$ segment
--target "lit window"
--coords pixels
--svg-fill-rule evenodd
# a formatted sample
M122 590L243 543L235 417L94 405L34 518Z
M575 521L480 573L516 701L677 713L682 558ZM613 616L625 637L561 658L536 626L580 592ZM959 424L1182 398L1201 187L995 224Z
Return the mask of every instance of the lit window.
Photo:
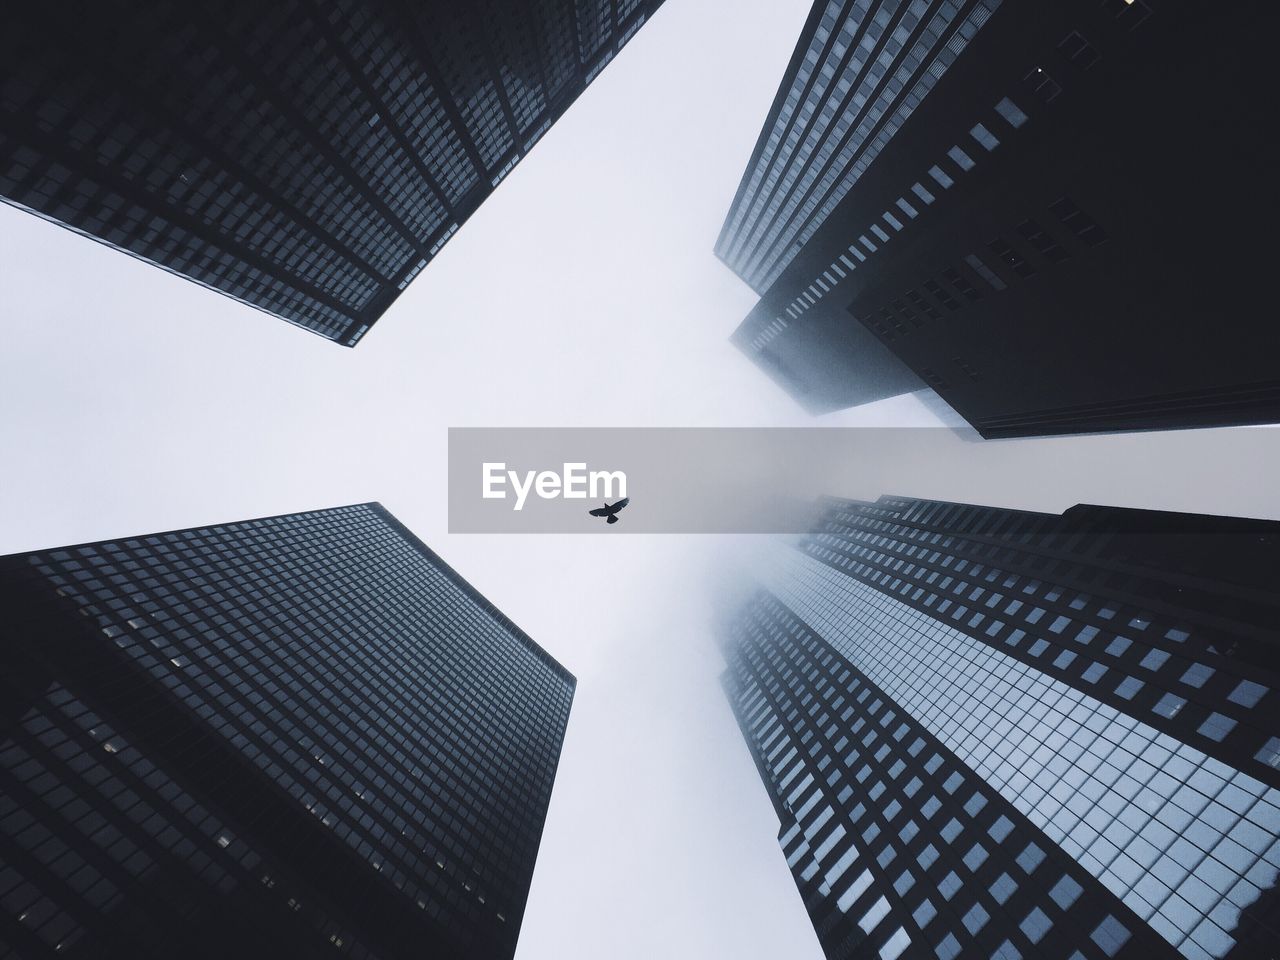
M905 950L910 943L910 938L903 928L899 928L889 939L879 951L881 960L896 960Z
M983 124L978 123L971 129L970 133L973 138L988 151L994 151L1000 142Z
M965 856L963 861L968 869L975 872L988 857L986 850L979 844L975 844Z
M1268 688L1260 684L1247 680L1242 680L1227 698L1231 701L1247 708L1253 708L1267 692Z
M1039 908L1035 906L1019 926L1022 931L1032 943L1038 943L1051 928L1052 924L1047 915Z
M870 934L889 912L890 907L886 897L881 896L857 923L866 933Z
M1130 937L1128 929L1112 916L1108 915L1091 934L1091 938L1107 956L1114 956Z
M1125 699L1131 699L1142 688L1143 684L1135 678L1131 677L1124 677L1116 688L1117 695Z
M1275 737L1271 737L1267 742L1255 755L1255 759L1265 764L1275 768L1280 768L1280 738Z
M1069 876L1064 875L1050 890L1050 896L1059 907L1064 911L1070 908L1076 901L1082 892L1082 886Z
M961 880L953 870L939 883L938 891L945 899L950 900L960 889L962 885Z
M990 887L990 891L993 897L1002 906L1017 889L1016 884L1007 873L1002 873Z
M958 146L953 146L948 151L948 156L963 170L967 171L971 169L975 166L974 162L964 150Z
M1227 736L1236 725L1236 721L1219 713L1214 712L1199 726L1197 732L1215 741L1220 742Z
M979 932L989 919L989 913L979 904L975 903L971 909L963 916L962 921L972 936Z
M1015 129L1020 127L1027 122L1028 117L1013 101L1006 97L1001 100L996 106L997 112Z
M1143 658L1140 663L1144 668L1154 671L1159 669L1168 660L1170 656L1167 652L1157 649L1151 649Z
M1176 716L1181 709L1186 704L1186 700L1171 693L1167 693L1162 696L1153 709L1158 714L1171 719Z
M1017 857L1017 862L1022 869L1029 874L1033 872L1036 868L1045 858L1045 854L1033 843L1029 843L1022 853Z
M1181 677L1181 682L1199 689L1212 676L1215 671L1211 668L1201 663L1193 663Z

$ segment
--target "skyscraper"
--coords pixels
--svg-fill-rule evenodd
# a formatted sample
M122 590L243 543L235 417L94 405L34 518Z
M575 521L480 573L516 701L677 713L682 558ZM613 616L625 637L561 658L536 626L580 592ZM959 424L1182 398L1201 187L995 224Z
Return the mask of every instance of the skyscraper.
M565 670L376 503L14 555L0 560L3 728L0 732L0 954L25 957L509 957L513 956L576 681Z
M1195 7L1142 0L1050 5L1004 0L966 42L929 91L866 148L876 156L828 190L813 188L811 213L802 188L820 171L840 168L814 144L812 161L776 163L776 184L753 164L748 185L761 178L760 199L735 206L723 239L725 260L761 286L764 297L734 338L768 370L785 361L797 399L819 410L858 401L893 369L860 339L870 335L986 437L1223 425L1280 421L1280 382L1267 359L1280 347L1280 336L1258 310L1270 295L1260 230L1275 202L1268 190L1267 131L1255 118L1269 107L1267 37L1275 25L1272 9L1259 4L1216 18ZM783 88L806 91L799 121L766 132L801 155L821 127L858 122L860 87L835 87L844 40L816 34L805 61L815 77Z
M654 11L662 0L487 0L466 4L385 0L295 0L267 5L234 0L207 5L113 0L87 5L27 4L7 15L0 36L0 198L347 346L353 346Z
M718 257L763 297L733 337L733 342L812 412L823 412L923 388L922 380L864 328L850 323L840 304L825 297L853 267L856 249L843 259L810 246L811 239L998 7L1002 0L884 0L818 0L813 6L714 249Z
M1280 594L1280 524L1087 506L1057 516L885 496L875 503L832 501L808 538L783 553L726 637L725 689L781 822L778 839L828 958L1234 958L1273 957L1280 940L1273 909L1280 858Z

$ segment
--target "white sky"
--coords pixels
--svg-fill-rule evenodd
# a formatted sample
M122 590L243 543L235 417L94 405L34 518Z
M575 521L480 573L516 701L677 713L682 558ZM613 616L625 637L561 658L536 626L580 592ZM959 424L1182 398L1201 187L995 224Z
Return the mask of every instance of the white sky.
M713 598L703 573L752 545L749 538L452 536L446 532L445 445L449 426L783 426L815 423L726 342L756 297L712 255L712 246L810 5L804 0L669 0L352 352L16 210L0 204L0 553L379 499L580 679L517 957L521 960L820 958L819 948L775 840L777 823L718 685L719 659L711 639ZM931 425L938 422L911 396L818 420L830 424Z

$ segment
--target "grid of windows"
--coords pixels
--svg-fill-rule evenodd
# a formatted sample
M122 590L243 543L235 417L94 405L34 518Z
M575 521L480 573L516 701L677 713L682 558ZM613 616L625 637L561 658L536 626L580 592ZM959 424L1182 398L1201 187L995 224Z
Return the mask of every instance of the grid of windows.
M1270 524L1245 522L1233 529L1212 518L1195 519L1189 546L1180 524L1165 516L1081 507L1060 518L971 506L885 497L875 505L835 502L804 548L809 555L874 586L1050 676L1055 677L1276 788L1280 788L1280 765L1271 744L1280 703L1275 659L1256 638L1273 627L1276 599L1257 589L1240 592L1252 566L1264 571L1277 536ZM1116 533L1135 521L1155 534L1136 556L1125 555L1134 537ZM1174 552L1191 555L1178 569L1160 569ZM1214 547L1218 555L1193 555ZM1235 563L1220 554L1234 550Z
M903 929L908 956L929 927L933 940L920 956L1040 956L1058 944L1059 912L1079 902L1105 904L1106 915L1074 924L1091 935L1080 955L1129 949L1137 956L1236 957L1280 938L1269 911L1280 871L1280 792L1274 582L1280 527L1264 522L1082 506L1058 516L884 496L876 503L833 500L798 550L783 550L727 649L729 694L784 826L781 841L829 956L875 955L833 949L831 910L861 909L863 895L885 896ZM876 846L892 835L925 855L916 865L945 864L925 883L929 904L909 898L919 878L875 869L903 856ZM1013 900L1043 857L1073 868L1047 874L1034 902ZM807 790L836 802L834 819L810 820ZM992 858L1024 855L1024 840L1034 846L1020 872ZM993 931L1006 941L972 945L981 931ZM969 827L980 814L993 845Z
M876 3L871 0L832 0L816 5L717 243L717 254L758 292L766 291L830 214L999 5L999 0L916 0Z
M843 958L950 957L962 956L1095 958L1172 956L1172 950L1106 891L990 785L777 598L761 592L734 630L725 682L730 698L782 822L779 839L827 956Z
M481 10L423 3L400 9L351 0L286 0L268 7L234 1L215 12L197 5L106 3L75 11L53 5L29 5L0 35L0 198L338 342L353 345L484 198L662 1L628 3L485 0Z
M1238 924L1240 911L1275 883L1280 864L1280 792L1263 783L911 607L810 557L790 556L774 592L853 664L882 686L888 696L936 736L1067 853L1077 859L1145 921L1189 958L1224 957L1236 941L1227 932Z
M269 941L285 940L290 955L402 956L407 945L431 941L474 956L509 956L514 948L573 693L574 679L377 505L363 505L8 557L0 579L10 626L0 817L6 849L0 898L20 916L12 947L28 957L35 942L57 951L80 939L117 943L131 955L215 955L217 935L207 947L190 945L252 901L247 917ZM166 885L182 886L190 902L183 932L144 922L142 940L130 924L167 911Z
M851 313L879 347L935 391L985 437L1276 422L1280 389L1272 368L1240 344L1274 345L1274 329L1257 319L1251 306L1268 295L1261 272L1227 251L1179 243L1156 215L1176 197L1187 236L1248 235L1252 185L1268 175L1254 164L1265 149L1248 119L1266 105L1240 94L1266 88L1264 38L1271 27L1261 10L1243 20L1205 22L1175 4L1099 0L1084 4L1002 3L821 225L781 200L778 217L794 235L778 233L779 268L753 276L748 247L757 240L756 257L769 248L769 185L743 186L717 252L763 294L733 339L804 406L820 413L867 400L885 364L842 327ZM814 115L800 122L779 107L765 130L821 129L824 79L800 69L783 87L799 98L816 97ZM1186 140L1177 132L1188 111L1213 114L1228 135ZM1195 275L1208 299L1197 303L1166 278ZM762 144L750 168L789 170ZM810 47L819 67L835 54L829 38ZM1187 182L1223 184L1222 188L1185 200ZM1165 336L1168 328L1194 329L1214 318L1195 340ZM844 340L859 347L840 354Z
M934 193L917 180L904 195L898 197L872 222L855 231L856 238L829 263L824 271L782 308L786 316L776 316L748 342L753 349L760 350L846 279L936 199ZM885 321L899 333L910 330L900 320L919 328L926 319L940 319L941 313L918 291L911 291L903 298L894 300L877 314L857 315L860 320L890 343L896 338L881 321ZM988 119L992 126L1011 131L1022 127L1029 118L1010 98L1004 97L995 106ZM978 301L982 296L970 281L955 267L944 270L940 279L967 301ZM971 128L970 136L988 152L994 151L1001 141L980 121ZM935 280L925 282L925 292L932 294L948 311L959 310L959 303ZM970 256L965 263L972 265L977 277L997 290L1005 289L1005 284L982 263L971 263L976 257ZM935 163L928 169L934 190L948 189L955 181ZM1065 255L1033 221L1026 221L1021 229L1033 228L1047 248L1056 249L1059 255L1054 259L1065 259ZM967 166L957 166L957 173L970 169L976 164L957 146L953 149L967 160ZM942 163L960 163L950 153ZM1105 235L1093 234L1093 242L1101 242ZM1088 222L1100 232L1096 223ZM1086 220L1087 216L1076 210Z
M828 296L836 295L841 316L846 309L888 346L987 297L1037 272L1035 264L1055 265L1108 239L1104 229L1068 196L1013 223L996 239L942 267L907 291L877 289L873 297L864 296L867 280L844 282L870 261L883 273L886 253L897 249L891 242L1018 131L1049 101L1055 98L1074 74L1062 74L1055 63L1035 67L1024 77L1025 67L991 105L966 105L956 120L954 138L926 157L911 156L906 177L899 172L869 188L883 199L868 203L865 193L852 195L833 219L840 226L814 242L827 264L806 267L805 275L788 274L744 322L736 338L757 354ZM964 356L951 359L946 376L932 368L917 371L934 389L947 390L960 377L977 383L983 372ZM1126 35L1134 24L1103 16L1115 34ZM911 232L915 236L931 222L927 216ZM859 294L850 304L851 289ZM1052 95L1043 88L1052 82Z

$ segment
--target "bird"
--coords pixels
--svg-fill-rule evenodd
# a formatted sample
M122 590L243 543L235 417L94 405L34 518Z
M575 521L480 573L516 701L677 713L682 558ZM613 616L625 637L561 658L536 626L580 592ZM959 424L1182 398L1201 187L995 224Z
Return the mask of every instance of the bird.
M629 498L625 497L611 505L606 502L604 506L588 511L591 516L598 517L607 517L607 523L612 524L618 522L618 518L617 514L629 504Z

